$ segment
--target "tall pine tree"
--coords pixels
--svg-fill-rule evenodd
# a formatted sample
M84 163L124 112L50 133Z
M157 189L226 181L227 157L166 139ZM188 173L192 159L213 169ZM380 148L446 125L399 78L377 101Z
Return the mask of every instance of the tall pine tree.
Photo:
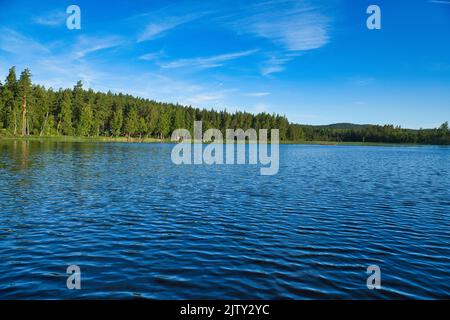
M19 98L21 102L21 136L25 136L29 134L28 108L28 102L32 99L30 98L31 92L31 74L28 68L22 71L18 84L18 90Z
M65 135L72 135L73 133L72 122L72 110L71 93L69 90L65 90L62 92L62 96L60 104L59 121L57 131L60 132Z

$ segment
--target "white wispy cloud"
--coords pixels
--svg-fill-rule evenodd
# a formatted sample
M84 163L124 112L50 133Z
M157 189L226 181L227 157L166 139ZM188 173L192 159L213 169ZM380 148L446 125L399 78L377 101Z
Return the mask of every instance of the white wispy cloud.
M74 46L73 53L76 59L85 57L87 54L95 52L101 50L112 48L125 44L125 40L119 37L115 36L98 37L84 36L80 36Z
M246 93L245 96L254 97L263 97L267 96L271 94L270 92L249 92L251 93Z
M91 37L81 36L72 39L75 41L60 41L48 43L42 43L14 30L5 28L0 28L0 60L4 61L8 60L8 65L1 65L5 70L11 66L16 65L18 69L30 68L33 76L33 81L56 88L63 87L71 87L78 80L82 80L88 87L97 85L103 81L107 84L107 80L111 75L109 69L85 59L87 54L100 50L113 47L125 43L119 38L112 36L102 37Z
M11 29L0 28L0 73L5 76L10 66L16 65L18 70L30 67L33 77L33 82L45 85L56 89L73 87L77 80L82 80L85 87L103 91L124 92L147 98L176 103L190 104L201 107L225 107L225 102L230 89L224 88L218 83L199 83L192 80L169 76L161 73L147 73L140 70L131 70L127 66L110 64L89 59L89 54L101 50L127 44L126 40L114 36L96 37L79 36L74 38L74 43L62 41L52 45L41 43ZM238 57L238 55L223 56L219 61ZM150 53L156 58L162 52ZM150 54L144 58L151 58Z
M60 41L55 44L55 43L44 44L14 30L6 28L0 28L0 50L16 55L17 58L21 58L28 59L30 62L36 60L46 60L51 57L59 55L72 58L79 59L83 58L90 53L123 45L127 43L123 38L116 36L95 37L93 36L78 36L73 43Z
M64 11L53 11L44 15L38 16L33 18L33 22L36 24L53 27L55 26L59 26L64 25L65 21L66 21L67 15Z
M214 103L224 98L223 94L219 93L201 93L203 94L198 94L188 97L185 101L189 104L197 105L201 105L205 103Z
M197 14L190 14L182 16L172 17L164 17L164 20L154 22L153 21L145 26L144 31L139 34L137 38L137 42L141 42L145 41L152 40L164 34L168 31L195 20L201 17L203 13Z
M169 6L158 10L158 15L150 14L139 15L139 19L151 19L151 23L145 25L144 29L137 37L137 42L152 40L165 35L170 31L181 26L189 23L189 27L199 27L198 20L202 16L200 26L204 27L208 23L234 30L240 36L251 36L265 39L272 43L271 52L277 51L275 58L271 55L263 62L258 62L261 75L268 76L285 70L285 64L294 59L295 55L305 51L317 49L326 45L330 39L330 19L324 12L321 7L311 6L310 1L288 0L267 0L254 3L245 3L237 5L230 5L224 10L215 10L206 4L195 12L181 14L179 6ZM254 52L247 52L218 55L213 57L202 57L183 59L160 63L160 68L181 68L185 67L208 68L221 67L226 61L239 58L241 54L248 55ZM149 54L138 57L143 60L156 60L162 58L153 52Z
M235 19L230 22L231 26L240 34L246 33L267 39L289 51L305 51L319 48L327 44L329 40L329 17L322 13L320 9L311 6L305 1L283 0L273 0L256 4L248 7L248 13L241 18Z
M250 50L232 53L223 54L209 57L200 57L188 59L180 59L161 64L161 68L180 68L185 67L208 68L212 68L222 66L225 62L236 59L251 55L257 52L257 48L252 50Z
M276 23L270 22L269 17L262 19L251 25L249 31L254 33L259 36L270 39L276 43L281 45L286 49L290 51L305 51L319 48L325 45L329 39L326 29L325 18L319 14L310 13L306 14L291 15L279 16Z
M265 61L262 66L261 69L261 74L265 76L272 75L270 74L281 72L285 69L284 65L292 58L286 57L278 57L272 56L272 57Z
M248 111L255 114L266 112L264 113L268 113L270 112L270 108L269 105L262 103L258 103L260 104L257 104L252 108Z
M431 3L442 4L446 4L450 5L450 1L440 0L430 0L427 2Z
M50 53L50 50L44 45L39 42L27 37L22 34L11 29L5 28L0 28L0 50L13 54L21 56L38 56Z
M160 50L160 51L148 53L140 56L139 59L148 61L152 61L157 60L164 56L165 54L163 50Z
M326 45L330 40L330 24L331 18L326 14L323 8L310 5L310 1L288 0L269 0L248 5L241 8L239 12L233 12L223 17L217 18L217 22L224 24L230 27L239 35L250 35L268 40L277 48L278 52L275 57L272 56L264 62L260 68L261 74L265 76L281 72L285 69L285 64L292 60L297 56L303 52L318 49Z

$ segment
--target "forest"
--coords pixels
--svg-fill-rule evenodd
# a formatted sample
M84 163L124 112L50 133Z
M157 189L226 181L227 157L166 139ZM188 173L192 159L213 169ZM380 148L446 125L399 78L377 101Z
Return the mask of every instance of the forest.
M255 114L239 111L232 113L225 110L203 109L171 103L164 103L132 96L127 94L107 92L96 92L91 89L84 89L81 80L71 89L62 89L56 90L32 83L30 70L24 69L17 78L16 67L11 67L4 82L0 82L0 135L19 136L72 136L95 137L100 136L169 139L172 131L179 128L184 128L192 130L194 121L199 120L203 121L203 129L216 128L225 131L225 129L279 129L281 142L323 141L330 142L367 142L433 144L442 145L450 144L450 133L448 122L443 123L439 128L414 130L392 125L367 125L337 124L325 126L318 126L290 123L284 115L263 113Z

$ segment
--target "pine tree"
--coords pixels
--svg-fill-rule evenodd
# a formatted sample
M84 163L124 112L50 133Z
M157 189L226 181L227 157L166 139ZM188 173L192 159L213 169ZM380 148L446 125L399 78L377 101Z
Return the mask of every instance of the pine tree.
M74 86L72 94L72 119L73 123L78 123L79 119L80 120L82 109L84 105L85 101L84 100L84 92L82 82L79 80L75 86Z
M148 107L148 111L146 119L146 121L148 128L148 132L151 134L155 134L157 133L160 114L158 106L152 104Z
M142 138L142 135L145 135L148 131L148 127L147 122L146 122L144 117L139 117L138 128L138 130L140 138Z
M47 95L48 105L48 111L46 114L45 119L43 125L41 129L40 135L58 135L56 128L57 118L59 107L59 102L57 98L57 93L50 88L46 91ZM39 105L39 101L37 101L37 105Z
M95 101L93 105L95 108L93 111L94 113L93 135L105 134L106 125L109 115L109 111L110 105L108 105L109 96L107 95L97 94L96 100Z
M113 136L120 136L123 123L123 111L121 107L117 105L116 104L113 114L111 129Z
M4 96L3 91L4 91L3 86L0 80L0 129L3 129L4 124L4 120L5 106L3 96Z
M92 134L93 130L93 115L91 107L89 103L85 103L82 107L81 110L80 117L79 121L77 125L77 135L82 136L89 136Z
M31 89L31 74L28 68L22 71L18 84L18 91L19 97L21 101L21 126L22 124L21 132L21 136L25 136L29 134L29 129L28 112L27 103L30 99Z
M279 134L280 140L284 141L287 140L287 136L289 123L285 116L281 116L277 115L276 118L276 122L275 126L278 130L279 128Z
M175 112L173 127L175 130L178 129L185 129L185 114L182 108L178 106Z
M158 131L160 134L160 138L163 139L164 139L167 134L169 133L170 127L170 116L167 106L166 108L162 108L158 124Z
M16 75L16 70L14 66L9 69L8 77L7 76L3 90L3 96L5 111L4 120L5 118L5 126L11 132L15 135L17 134L18 122L18 109L17 105L18 85Z
M62 99L60 109L58 129L57 131L60 132L65 135L72 135L73 131L72 124L72 110L71 95L70 91L66 90L62 93Z
M126 134L129 136L131 136L137 133L139 128L139 119L137 111L135 107L132 107L128 113L125 120L125 125L124 129Z
M44 131L48 131L46 127L48 125L50 114L50 108L49 93L44 87L40 86L35 86L33 95L36 100L35 106L32 115L33 121L32 121L34 128L39 134L41 137L44 133Z

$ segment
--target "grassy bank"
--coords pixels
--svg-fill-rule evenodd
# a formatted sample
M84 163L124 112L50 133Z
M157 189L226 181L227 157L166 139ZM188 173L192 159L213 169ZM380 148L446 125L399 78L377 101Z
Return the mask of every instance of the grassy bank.
M122 143L126 142L131 143L176 143L167 139L159 139L146 137L142 138L124 137L106 137L102 136L94 137L66 136L29 136L25 137L0 134L0 140L30 141L44 141L67 142L118 142ZM403 144L375 142L344 142L322 141L307 141L302 140L298 141L284 141L279 143L282 144L309 145L338 146L412 146L419 144Z
M158 139L145 137L146 138L120 137L108 137L102 136L92 137L70 136L37 136L31 135L26 137L9 135L0 133L0 140L14 140L21 141L19 140L28 141L45 141L78 142L135 142L153 143L158 142L164 142Z

